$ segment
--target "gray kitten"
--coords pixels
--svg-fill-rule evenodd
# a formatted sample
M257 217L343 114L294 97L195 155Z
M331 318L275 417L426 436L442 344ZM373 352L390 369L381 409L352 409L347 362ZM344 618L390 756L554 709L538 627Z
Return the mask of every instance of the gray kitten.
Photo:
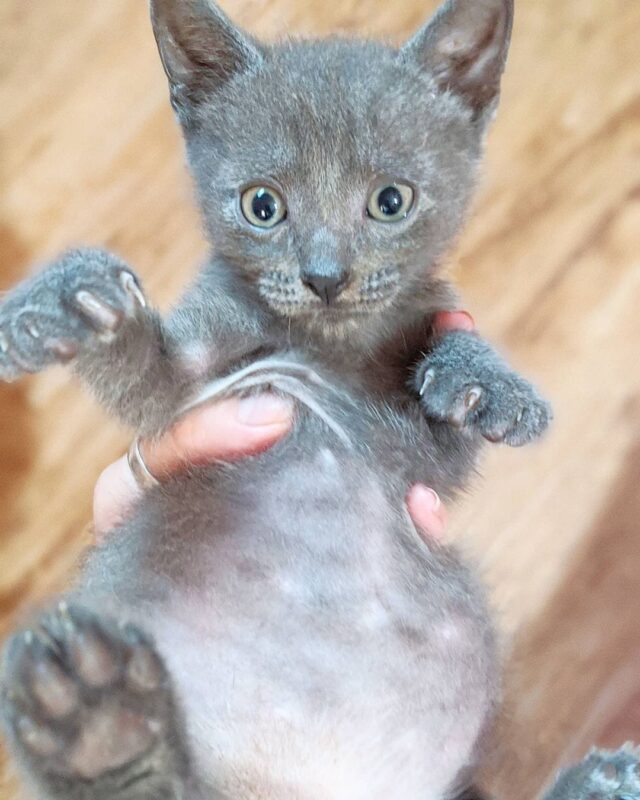
M82 799L438 800L465 791L490 727L498 696L496 645L482 590L454 551L419 537L403 506L407 486L420 479L448 498L465 485L483 438L519 446L541 435L550 417L548 405L477 336L462 331L433 336L433 314L456 304L451 287L437 275L439 262L463 222L488 122L494 114L511 28L512 0L452 0L401 50L371 42L335 40L263 46L239 31L209 0L152 0L153 25L214 250L196 281L166 321L150 308L132 270L112 254L87 249L68 253L7 297L0 309L0 373L6 380L65 360L120 420L150 436L159 433L186 407L214 396L270 388L297 399L293 434L268 452L233 466L215 465L173 478L145 495L129 520L88 557L81 582L70 596L10 642L5 658L3 718L16 757L40 797ZM569 794L615 794L599 766L610 761L637 793L633 753L597 757L586 772L564 779Z

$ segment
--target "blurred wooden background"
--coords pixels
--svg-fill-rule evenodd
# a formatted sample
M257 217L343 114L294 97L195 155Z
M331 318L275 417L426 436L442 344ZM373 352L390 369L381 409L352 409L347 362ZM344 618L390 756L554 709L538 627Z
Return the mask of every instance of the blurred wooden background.
M504 633L507 668L507 700L495 755L486 770L489 786L504 800L530 799L568 755L579 753L600 729L600 739L614 744L630 736L640 740L640 699L631 702L635 681L640 692L640 228L640 3L621 0L519 0L501 110L488 144L488 158L474 216L451 262L482 331L502 345L522 371L536 379L556 406L557 422L545 443L527 450L492 449L476 492L454 512L454 534L479 561L490 584ZM99 243L120 251L139 270L154 297L165 304L176 295L204 251L171 111L143 0L32 0L0 0L0 289L8 288L32 267L71 243ZM0 388L0 635L6 634L17 611L63 585L87 540L92 487L100 469L124 449L126 438L61 371ZM432 11L434 0L228 0L222 4L240 22L259 34L348 32L401 39ZM0 786L0 800L15 796L10 779Z

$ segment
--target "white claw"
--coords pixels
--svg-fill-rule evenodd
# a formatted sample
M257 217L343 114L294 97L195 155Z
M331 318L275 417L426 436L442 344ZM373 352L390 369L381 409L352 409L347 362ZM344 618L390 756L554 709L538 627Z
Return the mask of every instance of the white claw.
M27 331L32 338L36 339L40 339L40 332L36 326L33 322L28 322L25 327L26 327Z
M100 330L108 335L115 332L121 323L122 317L122 313L111 307L108 303L97 297L89 291L82 289L75 292L75 300L77 304L82 311Z
M70 614L69 609L67 602L63 600L59 602L58 607L58 613L66 631L70 633L75 631L75 624Z
M4 333L0 332L0 350L4 353L8 352L9 346L9 344L7 338Z
M435 377L435 371L431 368L426 371L419 393L421 397L423 396L433 381Z
M464 401L465 407L469 410L473 410L477 405L482 395L482 389L478 387L472 387L467 393Z
M124 271L120 273L120 281L125 291L132 296L141 308L145 308L147 304L144 296L134 276L128 272Z

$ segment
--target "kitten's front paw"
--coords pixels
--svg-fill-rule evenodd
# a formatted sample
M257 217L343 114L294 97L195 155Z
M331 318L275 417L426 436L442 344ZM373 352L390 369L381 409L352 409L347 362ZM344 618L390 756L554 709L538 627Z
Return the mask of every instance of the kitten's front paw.
M628 744L616 751L594 750L581 762L563 771L552 788L545 796L544 800L640 800L640 751Z
M108 253L97 250L76 250L63 255L60 260L32 279L25 282L8 294L0 306L0 379L13 380L21 374L37 372L52 364L70 361L78 354L80 348L111 340L127 319L133 317L146 303L136 277L120 260Z
M550 406L538 393L533 386L508 367L491 347L473 334L462 332L446 333L416 370L414 385L420 396L421 405L428 417L480 434L489 441L506 443L511 446L523 445L539 437L547 429L552 417Z
M171 700L166 673L148 638L132 627L120 627L100 619L86 610L61 604L56 611L43 616L36 628L17 634L8 645L2 685L2 715L17 748L43 779L65 778L75 780L95 780L105 773L125 767L147 753L170 728Z

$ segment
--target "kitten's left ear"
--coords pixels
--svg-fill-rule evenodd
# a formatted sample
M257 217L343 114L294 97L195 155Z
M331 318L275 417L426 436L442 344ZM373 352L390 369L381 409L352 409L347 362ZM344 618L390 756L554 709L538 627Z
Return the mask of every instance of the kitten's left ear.
M446 0L433 17L404 47L401 52L403 56L416 60L429 72L442 90L449 90L460 95L479 117L487 109L492 108L499 93L500 81L507 55L513 19L513 0Z
M208 98L234 74L248 69L262 61L263 53L260 45L234 25L212 0L151 0L151 19L162 62L169 80L172 102L182 121L189 118L191 112L199 103Z

